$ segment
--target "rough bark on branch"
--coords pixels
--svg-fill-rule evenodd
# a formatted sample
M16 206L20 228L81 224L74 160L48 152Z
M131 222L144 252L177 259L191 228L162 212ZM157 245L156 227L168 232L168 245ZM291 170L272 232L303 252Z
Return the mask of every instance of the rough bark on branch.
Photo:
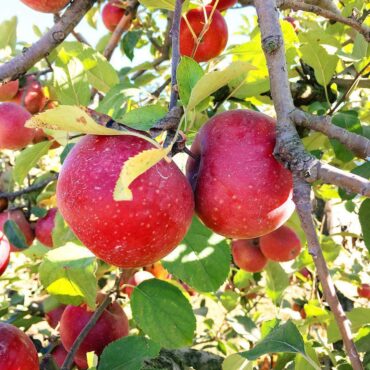
M17 56L8 62L0 66L0 82L6 82L10 80L19 78L39 61L48 56L49 53L65 40L67 36L71 33L84 16L97 0L75 0L67 9L58 22L43 36L34 44L30 48L26 49L23 53Z

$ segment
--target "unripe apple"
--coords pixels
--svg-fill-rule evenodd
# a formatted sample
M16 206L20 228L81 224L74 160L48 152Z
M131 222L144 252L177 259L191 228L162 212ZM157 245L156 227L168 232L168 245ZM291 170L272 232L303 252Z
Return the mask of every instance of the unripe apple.
M7 101L11 99L17 94L19 87L19 81L17 80L13 81L11 81L0 86L0 101Z
M258 241L255 239L244 239L242 240L233 240L231 246L232 244L232 254L234 261L238 267L246 271L255 273L263 270L266 265L268 261L266 257L262 253L258 245Z
M9 263L10 257L10 246L8 241L5 235L1 232L0 233L0 276L4 273Z
M21 0L24 4L33 9L40 12L49 13L56 13L61 10L68 4L69 4L70 0Z
M239 0L218 0L217 6L216 7L219 11L223 11L234 6L237 2ZM205 3L208 5L212 7L216 5L217 0L209 0Z
M102 19L105 26L109 31L113 32L120 21L125 14L126 10L122 7L122 2L119 0L115 0L108 2L104 7L102 11ZM130 22L128 22L125 28L125 30L129 29L130 25Z
M357 290L358 292L359 297L370 299L370 285L368 284L361 284L363 285L359 286Z
M26 121L32 117L27 110L16 104L12 103L0 103L0 149L6 149L17 150L22 149L26 146L32 142L35 130L24 127Z
M126 283L135 287L142 283L143 281L155 278L155 276L149 272L147 271L137 271L133 276L132 275ZM126 295L130 298L134 288L129 286L127 286L122 289L123 293L128 294Z
M26 241L26 244L30 246L32 243L34 239L34 233L30 225L23 212L24 211L18 210L11 210L13 211L9 211L1 213L0 214L0 229L3 233L3 229L4 225L7 220L11 220L15 222L18 226L25 237ZM11 244L10 243L11 251L18 251L20 250L13 245Z
M61 317L66 307L65 305L60 305L60 306L50 311L45 314L45 318L50 327L54 328L55 329L58 325L61 319Z
M292 175L273 156L276 137L274 120L264 114L247 110L235 110L222 113L215 116L200 129L191 148L196 159L189 157L187 165L187 174L194 190L195 198L196 212L205 225L217 233L230 238L239 239L252 239L271 232L287 221L294 209L294 204L292 200Z
M283 226L269 234L265 235L260 238L260 246L261 250L265 257L273 261L280 262L286 262L292 260L298 256L301 250L301 243L299 238L295 231L285 226Z
M74 359L77 365L83 369L87 368L86 354L93 351L99 356L108 344L116 340L128 335L129 330L128 319L120 305L116 302L112 302L105 310L95 325L90 331L80 346ZM62 344L68 352L78 336L90 319L93 314L85 305L80 306L67 306L62 316L60 323L60 332Z
M98 257L106 262L119 267L132 268L141 267L154 263L172 251L184 237L190 225L194 207L193 195L189 183L174 162L168 163L163 160L138 177L130 186L133 194L133 201L114 201L113 192L123 165L128 159L143 151L154 148L146 140L132 136L96 136L88 135L81 139L73 148L64 163L57 183L57 201L59 210L78 238Z
M57 208L51 208L44 217L37 220L35 227L35 233L36 239L46 246L49 247L53 247L53 243L52 234L55 224L55 219L57 211Z
M0 322L0 369L5 370L39 370L39 366L38 355L35 346L26 334L16 327L7 323Z
M204 34L198 45L193 36L192 30L198 38L202 32L206 22L205 16L203 8L190 9L185 16L191 27L190 29L184 18L181 19L180 30L180 51L181 55L191 57L198 62L202 62L207 61L220 55L227 45L228 37L228 28L225 20L218 10L212 10L214 9L208 5L205 9L208 20L212 12L213 14L212 19L207 30Z
M158 279L167 279L169 275L169 272L165 269L160 261L158 261L151 265L146 266L145 265L144 270L147 271L152 274Z

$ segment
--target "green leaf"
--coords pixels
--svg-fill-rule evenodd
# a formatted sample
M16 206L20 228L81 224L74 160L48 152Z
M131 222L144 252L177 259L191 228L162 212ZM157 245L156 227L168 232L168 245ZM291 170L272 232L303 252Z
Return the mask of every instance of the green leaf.
M167 109L158 104L154 105L150 105L134 109L126 113L122 116L116 119L117 121L138 130L148 131L157 121L164 117L167 113Z
M4 48L9 47L13 50L14 50L16 46L17 34L17 17L13 17L9 20L4 21L0 25L0 49L6 49Z
M200 79L200 78L204 76L204 72L202 68L196 61L191 58L185 56L181 58L181 59L179 64L177 68L177 82L179 94L181 100L184 106L188 104L192 90L196 84Z
M319 368L320 370L320 363L317 355L314 349L311 344L307 343L305 343L305 351L307 355L305 356L300 355L296 356L295 361L294 360L295 364L294 370L300 370L315 369ZM308 356L315 365L316 363L316 367L312 364L308 365L307 362L307 358Z
M4 224L3 229L4 233L6 236L9 242L15 246L17 248L21 250L26 249L29 247L26 242L26 239L24 235L20 229L17 223L12 220L7 220Z
M238 354L233 354L225 358L224 362L222 364L222 370L253 370L253 362L251 362Z
M273 262L270 261L265 269L266 275L266 293L275 303L279 302L285 289L289 286L289 277L279 263Z
M134 57L134 54L135 48L140 39L142 35L142 31L140 30L134 30L126 33L123 38L121 42L121 49L130 60L132 61Z
M56 214L54 223L54 227L52 231L52 235L53 245L55 247L60 247L65 245L69 242L79 243L79 242L69 226L67 225L59 211Z
M230 268L231 256L230 249L224 238L219 236L204 226L198 218L194 217L190 229L181 243L176 249L162 260L164 267L178 278L182 280L192 287L201 292L212 292L218 289L227 278Z
M174 11L175 7L175 0L139 0L140 3L144 6L148 8L157 9L163 9L171 11ZM189 0L185 0L187 1L184 1L182 9L187 9L189 2Z
M365 199L362 203L359 210L359 220L361 225L362 231L363 236L365 244L368 250L370 251L370 199Z
M160 345L142 336L129 336L118 340L108 345L104 350L100 358L98 370L136 370L141 368L145 359L156 357L160 351Z
M220 301L227 311L231 311L237 307L239 298L239 294L233 291L224 291L220 296Z
M177 287L169 283L156 279L150 279L142 283L135 288L131 297L131 306L133 317L140 328L152 339L163 347L168 348L178 348L191 345L193 338L196 325L196 320L189 302Z
M48 141L44 141L27 148L20 153L17 157L15 161L15 165L13 171L13 175L14 179L18 184L22 184L24 180L29 172L37 163L41 157L47 153L53 142Z
M86 302L90 308L94 309L97 291L97 284L95 275L96 265L96 258L88 249L71 243L65 246L51 250L44 256L44 260L39 267L39 273L41 282L50 295L54 295L62 303L76 305Z

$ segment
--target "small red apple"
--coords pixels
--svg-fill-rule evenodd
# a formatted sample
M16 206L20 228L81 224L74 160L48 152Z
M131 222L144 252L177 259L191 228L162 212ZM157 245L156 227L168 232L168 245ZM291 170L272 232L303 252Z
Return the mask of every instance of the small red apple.
M285 226L283 226L269 234L265 235L260 238L260 246L261 250L265 257L273 261L280 262L286 262L292 260L298 256L301 250L301 243L299 238L297 234L291 229Z
M11 81L0 86L0 101L7 101L11 99L17 94L19 87L19 80L14 80L16 81Z
M15 326L0 321L0 369L5 370L39 370L39 366L38 355L35 346L27 335Z
M217 1L217 4L216 9L220 10L218 11L223 11L234 6L237 2L239 0L218 0L218 3L217 0L209 0L205 3L208 5L212 7L214 7Z
M359 297L370 299L370 285L368 284L361 284L363 285L359 286L357 290L358 292Z
M61 305L51 311L50 311L45 314L45 318L49 325L51 327L55 329L58 325L61 319L61 317L66 307L65 305Z
M184 237L190 225L194 207L193 196L189 183L174 162L168 163L163 160L138 177L131 185L133 201L114 201L113 192L123 165L128 159L141 152L153 148L146 140L132 136L97 136L87 135L74 146L64 163L57 183L57 201L59 210L76 235L97 257L110 264L121 267L130 268L142 267L154 263L172 251Z
M74 359L77 365L83 369L87 369L86 353L94 351L99 356L109 343L128 335L129 329L127 317L121 307L117 302L113 302L103 313L95 325L88 334L80 346ZM67 306L62 316L60 323L60 332L62 344L67 351L70 350L74 342L93 314L85 305L80 306ZM100 295L99 300L104 299Z
M56 13L64 8L72 0L21 0L24 4L33 9L40 12L49 13Z
M286 169L274 158L273 153L276 138L275 121L271 118L261 113L247 110L235 110L219 114L210 119L199 131L193 143L191 150L196 159L189 157L187 164L187 176L193 187L195 198L196 212L205 225L217 233L233 239L252 239L271 232L281 226L291 215L294 209L294 204L292 200L292 177L290 172Z
M207 61L220 55L227 45L228 37L228 30L226 22L218 10L213 11L212 7L208 6L205 8L208 20L212 12L213 12L212 20L198 45L193 36L193 32L198 38L200 36L206 23L205 15L203 8L190 9L182 19L180 26L180 55L192 57L198 62L202 62ZM186 17L188 24L185 20L184 17ZM191 28L187 25L190 24Z
M125 14L126 10L122 7L122 2L119 0L113 0L108 2L104 7L102 11L102 19L105 26L109 31L113 32L120 21ZM129 29L130 25L130 22L128 22L126 27L125 30Z
M36 239L46 246L49 247L53 247L53 243L52 234L55 224L55 219L57 211L57 208L51 208L44 217L37 220L35 227L35 233Z
M18 150L22 149L32 142L35 134L35 130L24 127L26 121L32 117L23 107L13 103L0 103L0 150L5 149Z
M155 278L155 276L149 272L147 271L138 271L132 276L130 278L127 283L127 284L131 285L135 287L142 283L143 281ZM122 289L123 293L128 294L126 295L130 298L134 288L129 286L127 286Z
M1 232L0 233L0 276L4 273L9 263L10 257L10 246L8 241L5 235Z
M234 261L238 267L246 271L251 272L259 272L263 270L266 265L268 261L266 257L262 253L258 245L258 240L256 243L254 239L246 239L242 240L232 240L232 253Z

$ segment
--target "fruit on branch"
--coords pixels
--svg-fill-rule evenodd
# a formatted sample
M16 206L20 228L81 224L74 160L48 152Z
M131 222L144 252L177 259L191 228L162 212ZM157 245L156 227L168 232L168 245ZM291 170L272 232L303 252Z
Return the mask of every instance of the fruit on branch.
M61 368L68 354L68 353L63 346L63 345L60 344L54 348L51 353L52 356L55 362L58 366L60 368Z
M216 8L217 9L220 11L223 11L234 6L237 2L239 0L218 0L218 3L217 2L217 0L209 0L205 3L208 5L212 7L215 6L216 2L217 3Z
M225 20L218 10L213 11L213 7L207 6L206 8L207 19L210 19L211 13L213 13L212 18L208 25L204 13L203 8L192 9L185 14L188 24L183 16L181 20L180 27L180 55L192 57L198 62L204 62L220 55L227 45L228 37L228 28ZM197 36L198 40L194 38L193 33Z
M128 335L129 330L128 319L120 305L115 301L106 308L93 328L89 332L77 351L74 359L77 365L83 369L87 369L86 353L93 351L99 356L109 343ZM78 336L90 319L93 314L85 305L77 306L68 305L62 316L60 324L60 334L62 343L65 349L69 351ZM97 300L101 303L104 299L104 295L99 295Z
M102 11L102 19L105 26L109 31L113 32L126 12L126 11L127 10L122 7L122 2L119 0L113 0L104 6L104 7ZM127 22L127 24L124 30L128 30L130 26L130 22Z
M370 299L370 285L368 284L361 284L363 285L359 286L357 290L358 292L359 297Z
M245 239L241 240L233 240L231 245L232 247L232 254L234 261L238 267L246 271L255 273L262 271L266 265L268 261L266 257L262 253L259 247L258 239Z
M155 276L149 272L147 271L137 271L133 276L132 275L126 283L135 287L142 283L143 281L155 278ZM127 294L128 297L130 297L134 289L133 287L129 286L125 286L122 290L123 293Z
M0 86L0 101L7 101L11 99L17 94L19 87L19 80L14 80L16 81L11 81Z
M24 214L22 210L13 210L1 213L0 214L0 231L4 232L3 228L6 221L11 220L15 222L24 236L26 241L26 244L30 246L34 239L34 233L29 223ZM11 251L18 251L20 250L10 243Z
M187 164L187 176L194 190L196 211L202 221L215 232L230 238L239 239L252 239L271 232L285 223L292 213L294 208L292 197L292 175L272 156L275 144L275 121L266 115L254 111L244 110L235 110L222 113L213 117L199 131L191 148L196 159L189 157Z
M57 208L53 208L49 210L45 216L37 220L35 227L35 233L36 239L46 246L49 247L53 247L53 243L52 234L55 224L55 219L57 211Z
M34 137L35 131L31 129L24 127L25 122L32 116L26 110L17 104L11 103L0 103L0 149L6 149L17 150L22 149L26 146L31 143Z
M65 305L60 305L60 306L50 311L45 314L45 318L50 327L54 328L55 329L58 325L61 319L61 317L66 307Z
M158 261L151 265L146 266L145 265L144 270L149 272L153 275L158 279L167 279L169 275L169 272L165 269L160 261Z
M274 231L269 234L265 235L260 238L260 246L261 250L265 257L273 261L280 262L286 262L292 260L298 256L301 250L301 243L299 238L295 231L285 226L283 226L278 229Z
M294 302L292 306L292 309L297 312L299 312L302 319L305 319L307 316L304 308L304 304L299 303L295 302Z
M24 4L33 9L40 12L49 13L56 13L61 10L69 4L71 0L21 0Z
M4 273L9 263L10 257L10 246L8 240L5 235L1 232L0 233L0 276Z
M299 272L305 279L310 280L312 279L312 275L310 271L305 267L303 267Z
M60 174L57 186L57 201L59 210L78 238L98 257L104 261L116 266L128 268L142 267L154 263L172 251L184 237L190 225L194 208L193 196L190 185L185 177L173 162L169 163L163 160L141 175L130 185L133 195L133 201L114 201L113 192L123 165L128 159L145 150L153 149L152 145L143 139L132 136L96 136L88 135L81 139L74 147L65 161Z
M16 327L7 323L0 322L0 369L9 370L39 370L39 363L36 349L30 338L26 334Z

